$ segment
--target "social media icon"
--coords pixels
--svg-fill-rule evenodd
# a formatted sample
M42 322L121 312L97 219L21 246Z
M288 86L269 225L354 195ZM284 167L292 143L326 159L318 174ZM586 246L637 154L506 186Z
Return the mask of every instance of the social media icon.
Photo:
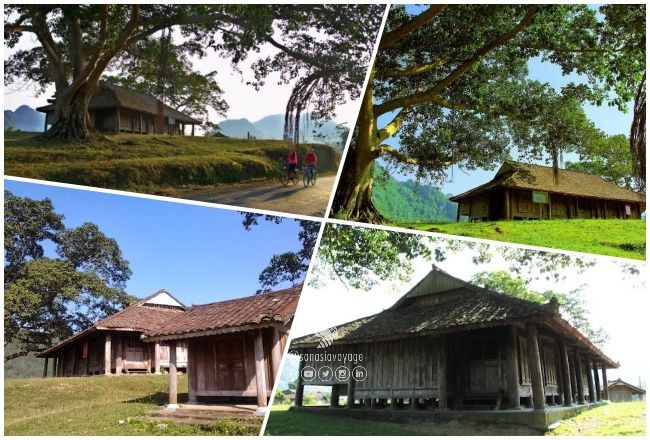
M350 376L350 372L348 368L344 366L339 366L335 371L335 376L337 380L347 382Z
M322 366L318 371L318 377L321 381L328 382L332 380L333 376L333 369L328 366Z
M356 366L352 371L352 376L355 381L364 381L367 377L367 370L362 366Z
M316 377L316 369L310 366L305 366L301 371L301 376L304 381L309 382L313 381Z

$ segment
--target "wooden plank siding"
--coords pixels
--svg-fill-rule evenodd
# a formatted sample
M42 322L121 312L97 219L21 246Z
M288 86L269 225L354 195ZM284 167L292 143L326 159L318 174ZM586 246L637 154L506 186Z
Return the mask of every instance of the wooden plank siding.
M641 219L642 208L640 203L601 199L585 198L553 193L549 193L549 204L538 204L532 202L532 191L511 189L506 192L501 188L459 200L458 215L468 217L470 221L493 221L503 219L525 220L540 219L567 219L576 218L587 219L591 218L626 219ZM629 207L630 214L626 214L626 206Z
M188 363L190 367L190 380L196 397L253 397L257 395L257 388L254 346L255 336L254 332L240 332L232 334L198 337L188 339ZM269 397L274 383L275 373L272 369L271 355L272 329L268 328L262 330L265 381ZM281 346L285 347L287 337L286 333L281 333Z

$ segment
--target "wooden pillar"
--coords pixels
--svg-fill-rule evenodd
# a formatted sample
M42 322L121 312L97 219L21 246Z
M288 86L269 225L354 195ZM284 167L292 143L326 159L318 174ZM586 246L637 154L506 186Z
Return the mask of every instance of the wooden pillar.
M106 332L105 339L104 362L104 375L111 375L112 354L111 351L111 334Z
M195 136L195 125L193 124L190 126L192 127L191 132L191 136Z
M354 406L354 390L356 383L352 376L352 375L351 371L348 378L347 395L347 402L346 404L347 408L353 408Z
M44 361L43 378L46 378L48 374L48 366L49 358L45 356Z
M578 391L576 375L575 358L572 353L568 355L570 374L570 381L572 392L573 402L577 402L579 391Z
M548 197L548 202L547 206L548 212L548 219L552 219L552 208L551 199L551 195L549 192Z
M603 396L603 400L609 400L608 390L608 386L607 373L605 364L603 364L602 369L602 373L603 383L602 388Z
M589 393L590 403L594 403L596 400L595 391L594 378L592 372L591 364L590 360L586 354L585 357L585 367L587 375Z
M593 373L595 381L595 393L596 401L602 401L601 390L599 373L599 369L597 365L597 363L594 359L593 364Z
M194 368L195 366L194 364L195 354L191 346L193 341L188 340L186 345L187 349L187 365L188 387L188 403L197 403L197 391L197 374ZM246 353L245 349L242 353Z
M504 365L505 369L505 378L507 386L508 404L508 408L515 409L520 409L519 369L518 367L517 352L517 333L516 326L512 325L505 327L503 332L505 353L506 356Z
M511 215L510 198L510 193L508 189L505 189L505 210L506 220L507 220L511 219Z
M531 384L533 407L536 410L543 410L545 407L545 392L543 382L541 363L541 360L537 335L537 326L533 323L527 323L526 328L527 348L531 380Z
M255 335L254 348L255 359L256 375L257 397L257 403L259 407L263 407L267 406L267 395L266 372L266 368L264 354L262 330L258 330Z
M117 341L116 342L116 369L115 373L116 375L120 375L122 374L123 366L123 350L122 348L123 342L121 337L116 337Z
M566 342L563 337L559 337L560 347L560 367L562 378L564 399L564 406L572 406L573 402L573 392L572 387L570 370L567 347L566 346Z
M48 131L47 130L49 115L49 113L46 113L45 116L44 128L44 132Z
M160 369L160 341L156 341L154 345L154 370L155 374L161 374Z
M302 407L303 403L304 384L302 376L302 372L305 366L305 363L301 356L299 363L298 372L298 376L296 384L296 395L294 403L296 407ZM349 395L349 389L348 391L348 397Z
M574 353L574 360L576 372L577 387L578 393L578 404L585 404L584 392L583 371L581 359L579 352L578 352L577 347Z
M272 337L271 360L272 366L273 382L270 388L273 389L273 384L279 379L281 359L282 357L281 342L279 330L275 326L272 329Z
M53 366L52 377L57 377L58 375L58 357L54 357L53 360Z
M339 403L339 395L340 391L339 389L339 385L332 385L330 401L330 407L338 407Z
M456 222L459 222L460 220L460 206L461 202L459 201L457 204L457 209Z
M419 408L418 402L419 398L417 397L411 397L410 402L411 409L415 410Z
M443 334L440 338L437 360L437 376L438 388L439 410L447 410L447 374L446 345L446 338Z
M73 377L77 375L77 368L76 370L77 364L77 358L76 360L77 349L76 345L73 344L71 349L72 353L72 361L71 376L73 376Z
M178 381L177 368L176 343L175 339L169 342L169 396L168 403L167 407L173 409L178 408L177 397L177 379Z

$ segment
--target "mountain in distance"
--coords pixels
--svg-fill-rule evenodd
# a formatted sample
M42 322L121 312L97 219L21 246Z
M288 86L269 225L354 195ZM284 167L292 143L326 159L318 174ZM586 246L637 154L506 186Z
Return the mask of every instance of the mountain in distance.
M33 132L39 132L43 131L45 119L45 115L26 105L22 105L14 111L8 110L4 110L4 129L8 130L12 129L15 130Z
M457 203L449 201L450 195L446 195L438 188L432 185L417 184L414 180L400 181L390 176L386 176L381 167L375 166L375 179L381 180L373 185L373 203L380 213L390 220L396 223L440 223L456 221Z
M267 139L282 140L284 136L284 114L275 114L264 117L258 121L252 122L245 118L239 119L227 119L218 123L219 128L217 131L228 137L239 138L244 138L253 137L259 139ZM341 143L341 136L339 130L337 130L338 124L332 120L326 120L319 126L313 121L303 119L301 122L301 141L309 143L325 143L335 145Z

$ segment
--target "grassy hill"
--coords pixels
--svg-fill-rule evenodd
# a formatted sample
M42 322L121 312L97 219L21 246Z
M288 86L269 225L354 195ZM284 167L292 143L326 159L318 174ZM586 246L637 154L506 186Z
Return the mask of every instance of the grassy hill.
M385 174L380 167L375 166L375 178L377 183L373 187L373 203L382 215L394 222L427 222L431 223L455 221L456 217L456 203L449 201L448 197L436 187L429 185L419 185L412 181L399 181Z
M182 425L166 421L163 428L157 427L159 423L140 419L146 412L166 403L168 388L168 375L131 375L116 377L96 376L92 377L29 379L5 379L4 402L4 417L5 435L74 435L82 436L95 435L258 435L262 420L250 421L224 420L208 425ZM178 386L179 402L187 401L187 376L180 376Z
M646 222L642 220L594 219L572 219L566 220L504 221L489 222L434 224L402 224L402 226L420 230L515 243L606 255L644 260L646 251Z
M35 133L5 132L5 174L16 176L115 189L163 194L180 188L188 189L211 185L274 179L279 177L290 143L278 140L251 140L226 138L128 134L107 135L105 140L68 143L55 143L34 138ZM309 144L298 148L299 157L304 157L307 147L312 146L317 153L320 174L334 173L338 168L340 153L327 145Z

